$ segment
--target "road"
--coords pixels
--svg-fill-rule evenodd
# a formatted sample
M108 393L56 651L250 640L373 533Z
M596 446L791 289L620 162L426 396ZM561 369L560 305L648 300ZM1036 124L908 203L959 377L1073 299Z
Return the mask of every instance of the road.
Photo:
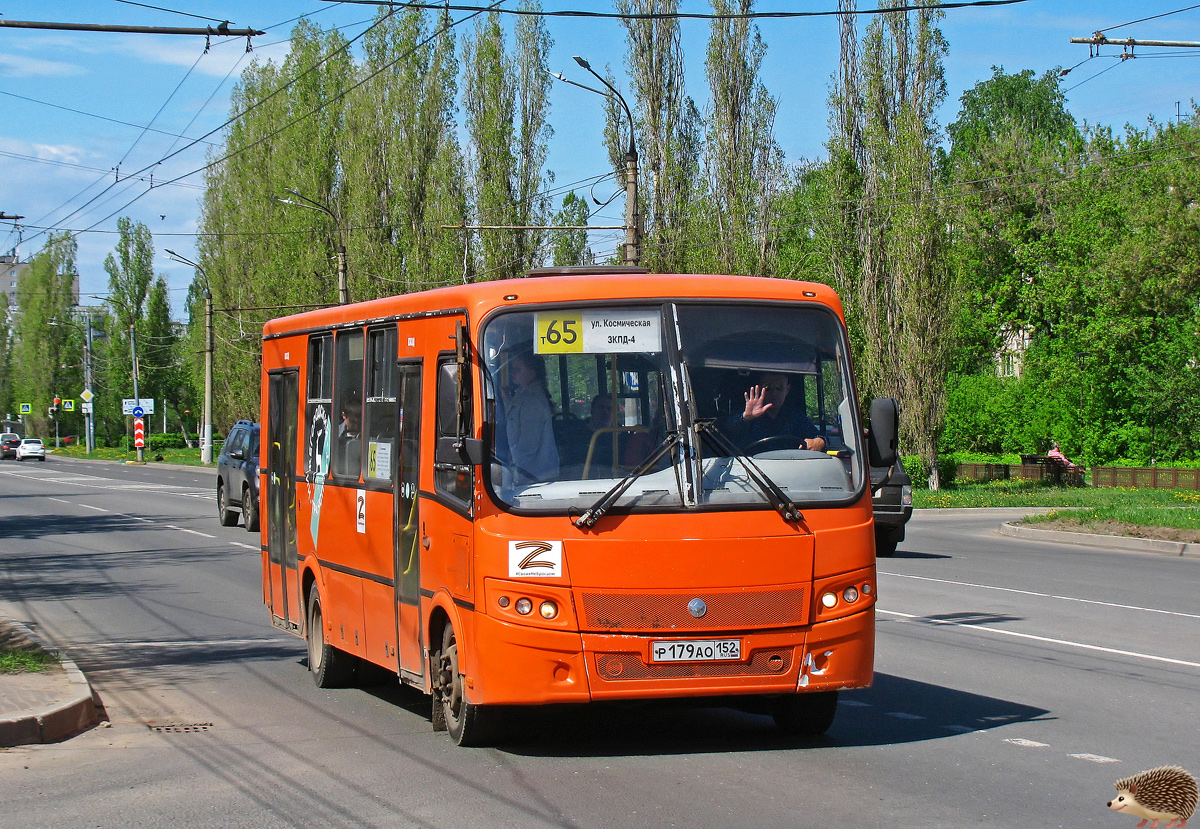
M1200 560L1053 545L999 536L994 528L1011 513L919 512L895 558L880 561L876 681L871 689L845 694L833 727L821 741L795 742L777 736L769 719L720 709L659 708L534 710L526 713L519 737L495 749L458 749L430 728L427 698L398 687L320 691L307 675L302 641L273 630L262 606L257 537L216 523L212 472L71 462L51 457L45 464L0 463L0 607L67 649L96 686L111 724L61 744L0 751L0 825L26 827L562 826L569 827L889 826L896 827L1132 826L1136 821L1107 811L1114 780L1157 765L1178 764L1200 775L1197 716L1200 711Z

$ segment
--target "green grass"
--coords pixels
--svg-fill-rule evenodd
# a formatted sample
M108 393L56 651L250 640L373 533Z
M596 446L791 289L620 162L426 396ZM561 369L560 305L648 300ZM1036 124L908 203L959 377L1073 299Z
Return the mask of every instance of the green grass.
M1044 507L1073 507L1099 509L1145 510L1163 510L1170 512L1171 508L1200 506L1200 491L1190 490L1074 487L1056 486L1041 481L1010 480L978 483L968 482L955 483L936 492L913 487L914 508Z
M53 450L53 454L59 456L124 461L136 461L136 450L126 450L119 448L95 448L89 455L82 446L72 446ZM156 449L152 448L144 450L144 457L147 463L156 463L155 456L160 454L164 457L163 463L200 466L200 448L172 448Z
M1147 537L1183 541L1197 541L1196 533L1200 532L1200 491L1190 490L1076 487L1054 486L1040 481L1011 480L980 483L958 483L936 492L913 490L914 506L919 507L1035 507L1050 508L1045 514L1026 516L1024 524L1050 524L1052 529Z
M0 650L0 673L40 672L48 669L59 662L54 655L38 649L16 648L5 648Z

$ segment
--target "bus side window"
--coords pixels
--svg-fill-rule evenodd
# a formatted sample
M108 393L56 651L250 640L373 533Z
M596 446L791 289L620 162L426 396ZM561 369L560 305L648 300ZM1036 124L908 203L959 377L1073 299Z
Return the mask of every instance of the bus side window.
M388 328L368 331L366 374L366 402L363 431L367 438L364 478L371 483L391 487L392 465L396 459L395 443L397 427L397 378L396 374L397 334L395 325Z
M443 439L453 439L456 435L459 389L457 381L457 365L452 354L439 359L437 377L436 402L436 442L440 444ZM435 463L435 491L462 502L470 508L474 484L474 467L466 464ZM472 403L470 396L471 383L469 374L464 374L467 399L465 407L466 421L462 427L465 434L469 436L473 434L471 421Z
M331 435L336 426L332 420L337 414L331 410L333 393L333 339L330 335L313 336L309 341L305 422L305 471L310 480L324 480L330 472Z
M363 375L364 351L362 330L339 332L335 344L336 362L334 375L337 405L332 458L332 464L335 476L356 481L360 478L362 463Z

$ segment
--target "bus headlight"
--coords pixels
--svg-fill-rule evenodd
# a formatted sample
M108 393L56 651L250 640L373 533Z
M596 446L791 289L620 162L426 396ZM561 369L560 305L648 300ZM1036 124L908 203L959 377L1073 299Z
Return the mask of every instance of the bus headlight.
M553 601L547 600L542 602L539 608L540 615L545 619L549 620L555 618L558 614L558 607Z
M527 598L519 598L515 604L515 609L519 615L529 615L532 610L532 602Z
M854 603L859 597L859 592L855 587L851 586L844 589L842 596L847 603Z
M821 599L822 605L827 608L832 608L836 605L838 600L836 594L830 592L823 594Z

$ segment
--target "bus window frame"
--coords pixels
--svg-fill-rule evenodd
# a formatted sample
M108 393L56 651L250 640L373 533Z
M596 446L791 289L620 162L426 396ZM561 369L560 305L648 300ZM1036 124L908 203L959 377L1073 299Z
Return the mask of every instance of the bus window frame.
M363 367L363 408L361 437L362 441L361 488L373 491L392 492L394 476L390 474L385 478L367 476L367 460L369 456L369 430L373 425L368 415L368 406L372 403L386 403L392 414L392 464L396 463L397 449L399 441L397 416L398 396L375 398L366 395L371 389L372 370L376 367L371 358L372 338L377 335L383 335L385 352L382 364L384 371L390 373L393 395L399 395L399 390L395 385L398 379L397 367L399 334L397 322L371 325L366 330L364 338ZM392 335L391 350L386 350L388 334Z
M807 309L830 317L835 324L841 357L831 362L839 368L852 352L847 324L835 307L824 302L812 300L741 298L733 296L706 297L666 296L662 297L636 297L596 301L562 300L495 307L482 316L477 331L477 369L480 375L478 391L483 405L484 422L479 426L486 431L493 426L495 398L491 393L501 378L493 378L485 362L483 335L499 316L511 314L535 314L541 311L563 308L621 308L633 305L665 309L669 306L728 306ZM769 503L690 505L686 503L670 506L613 506L608 513L615 515L648 514L680 514L708 512L773 511ZM515 506L503 499L488 470L496 461L490 440L485 442L481 480L487 496L495 507L505 513L523 517L565 516L570 511L557 508L536 508ZM863 467L858 485L843 498L817 501L797 500L795 505L802 510L838 509L851 507L860 502L869 485L869 469L866 465L866 443L858 451ZM678 394L672 374L680 364L681 345L673 329L669 334L664 330L663 349L668 355L666 372L668 397L675 398ZM664 401L667 429L682 429L682 424L673 424L677 400ZM852 367L846 366L846 394L858 400L858 390ZM862 415L857 411L852 414L861 435ZM663 323L672 325L671 314L666 314Z

